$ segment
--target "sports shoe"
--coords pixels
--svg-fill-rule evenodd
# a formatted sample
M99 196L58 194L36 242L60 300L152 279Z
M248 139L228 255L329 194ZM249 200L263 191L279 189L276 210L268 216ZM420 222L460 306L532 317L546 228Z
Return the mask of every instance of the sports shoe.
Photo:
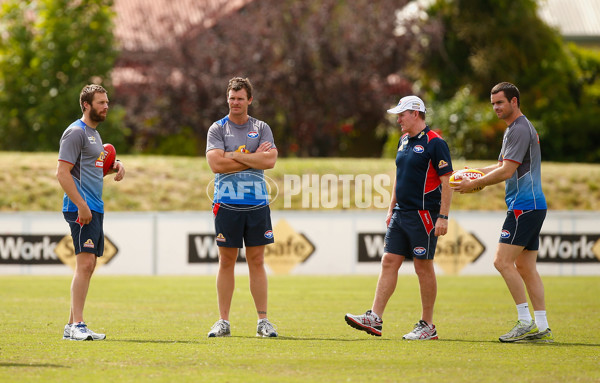
M106 335L104 334L99 334L94 332L90 329L88 327L87 331L92 335L92 340L96 341L98 340L102 340L106 339Z
M278 335L274 326L265 318L266 319L259 320L257 326L257 332L256 336L261 337L277 337Z
M382 336L382 327L383 321L374 314L371 310L367 310L365 314L361 315L353 315L349 313L345 315L345 320L347 324L356 329L367 332L369 334L375 336Z
M429 325L425 320L419 320L419 322L415 324L413 330L409 333L404 335L402 339L411 340L438 340L437 331L435 325Z
M70 340L71 338L71 324L66 324L64 328L63 339L66 340Z
M543 331L539 331L524 338L523 341L532 342L538 342L553 343L554 341L553 335L551 330L548 327L547 329Z
M519 320L518 320L513 328L507 333L499 337L500 342L514 342L525 339L534 334L539 333L537 326L533 320L529 323L525 323Z
M93 340L92 334L91 334L87 328L86 324L83 322L79 322L76 324L71 325L70 340L78 341L82 341Z
M213 325L209 333L208 332L208 337L226 337L231 335L229 322L226 321L222 319L220 319Z

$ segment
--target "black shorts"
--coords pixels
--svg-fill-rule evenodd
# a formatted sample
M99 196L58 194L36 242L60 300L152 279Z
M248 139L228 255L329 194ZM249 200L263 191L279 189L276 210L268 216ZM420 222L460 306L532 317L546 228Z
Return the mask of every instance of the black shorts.
M543 210L508 210L499 241L501 243L523 246L527 250L539 250L539 235L548 210Z
M433 221L432 216L437 216L437 212L433 212L425 210L417 210L413 211L394 211L388 227L386 233L385 239L384 252L396 254L411 258L429 260L434 258L437 242L437 238L435 235L435 221Z
M95 254L98 258L103 255L104 247L103 218L104 214L92 211L92 219L90 223L82 226L77 222L78 216L78 212L63 212L64 217L70 227L75 253L78 254L83 252Z
M217 245L223 247L240 248L245 247L260 246L274 243L274 237L271 224L270 209L268 205L257 207L255 206L251 209L244 205L240 206L228 204L213 204L213 211Z

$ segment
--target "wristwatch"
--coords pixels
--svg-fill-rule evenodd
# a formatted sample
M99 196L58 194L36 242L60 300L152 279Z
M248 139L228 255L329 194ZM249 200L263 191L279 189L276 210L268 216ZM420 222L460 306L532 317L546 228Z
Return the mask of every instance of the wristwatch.
M438 218L440 218L448 220L449 217L446 215L438 214Z

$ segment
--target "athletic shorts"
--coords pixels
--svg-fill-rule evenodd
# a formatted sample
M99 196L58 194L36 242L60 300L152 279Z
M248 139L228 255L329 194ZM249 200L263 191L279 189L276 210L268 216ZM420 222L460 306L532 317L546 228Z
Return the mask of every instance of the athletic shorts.
M245 245L246 247L259 246L270 244L274 242L270 213L270 209L268 205L258 207L254 206L248 210L249 205L242 205L220 204L218 203L213 205L213 213L215 225L216 237L217 245L221 247L241 248Z
M527 250L539 250L539 235L548 210L508 210L499 241L501 243L523 246Z
M396 254L410 258L429 260L434 258L437 242L437 238L435 235L435 227L433 217L437 217L437 212L423 210L401 211L395 210L393 214L387 229L385 239L384 252Z
M92 219L90 223L82 226L77 222L78 218L78 212L63 212L64 217L70 227L75 253L78 254L83 252L95 254L98 258L103 255L104 247L103 218L104 214L92 211Z

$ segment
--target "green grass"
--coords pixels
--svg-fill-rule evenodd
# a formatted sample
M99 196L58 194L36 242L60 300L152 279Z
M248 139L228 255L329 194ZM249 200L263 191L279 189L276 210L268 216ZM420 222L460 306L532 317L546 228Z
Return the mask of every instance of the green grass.
M496 337L510 329L517 312L500 276L474 277L438 277L439 289L435 318L441 340L424 342L402 341L402 335L410 330L420 315L418 284L415 276L402 276L384 317L383 337L376 338L348 327L342 317L347 312L359 313L370 307L377 276L328 277L270 276L270 319L277 325L280 335L278 339L259 339L254 336L256 319L246 277L238 277L231 316L233 337L207 340L206 334L218 316L214 277L119 277L97 276L93 278L86 309L86 319L93 330L107 333L107 340L100 342L73 342L60 339L68 311L69 277L0 276L0 382L66 382L146 382L365 382L596 382L600 380L600 302L600 285L598 277L544 277L549 321L557 342L553 344L501 344Z
M211 201L207 196L207 186L214 177L203 157L133 156L120 156L127 169L126 179L119 183L113 182L110 176L105 178L104 200L108 211L190 211L211 210ZM61 205L63 192L55 178L57 153L32 153L0 152L0 184L2 188L0 195L0 211L58 211ZM572 164L542 163L544 189L550 210L600 210L600 164ZM266 175L273 179L281 192L284 188L284 175L318 174L349 175L367 174L371 175L382 174L388 175L393 184L395 166L392 159L317 158L301 159L280 158L274 169L266 171ZM505 210L504 195L504 184L499 184L485 188L482 192L466 195L454 195L451 210ZM466 165L478 167L489 165L495 161L455 161L454 168L459 169ZM291 209L303 209L301 194L291 198ZM284 198L280 195L271 206L275 210L284 209ZM338 201L342 201L342 181L338 185ZM350 201L354 201L354 182L350 188ZM386 189L391 193L392 185ZM380 195L375 189L373 195ZM335 208L342 209L341 203Z

